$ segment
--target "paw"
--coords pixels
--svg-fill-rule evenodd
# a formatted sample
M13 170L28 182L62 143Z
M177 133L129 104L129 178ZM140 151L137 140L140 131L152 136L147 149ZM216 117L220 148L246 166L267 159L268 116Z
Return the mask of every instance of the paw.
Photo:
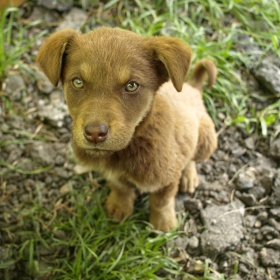
M193 193L197 187L199 182L197 173L194 161L188 164L188 165L182 173L179 189L181 190L179 191L186 193L186 192L191 193Z
M162 213L151 212L150 218L150 222L155 230L163 231L164 232L168 232L174 228L178 225L178 220L177 220L175 211L172 209L170 212L166 213L162 212Z
M125 220L131 216L133 212L133 202L123 200L125 199L118 196L117 196L112 192L107 199L105 206L105 207L107 211L107 216L117 222L121 222Z

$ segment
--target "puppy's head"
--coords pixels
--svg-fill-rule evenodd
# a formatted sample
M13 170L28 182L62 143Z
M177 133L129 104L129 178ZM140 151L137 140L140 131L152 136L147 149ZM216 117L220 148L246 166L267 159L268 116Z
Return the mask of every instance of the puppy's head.
M129 144L136 128L150 111L152 107L154 96L160 85L170 79L177 91L181 91L189 67L191 56L191 52L188 46L181 40L169 37L142 37L131 32L115 28L100 28L85 34L80 34L73 30L65 30L57 32L50 36L40 49L37 57L37 61L41 69L55 86L61 81L69 111L73 121L73 138L75 146L86 151L91 156L106 156L123 149Z

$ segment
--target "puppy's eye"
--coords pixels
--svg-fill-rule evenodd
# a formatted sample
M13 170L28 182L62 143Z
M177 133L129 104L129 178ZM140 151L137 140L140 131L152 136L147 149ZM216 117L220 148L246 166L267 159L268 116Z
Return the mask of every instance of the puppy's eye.
M131 81L133 82L129 82L125 87L125 91L130 93L134 92L139 88L139 84L135 82Z
M78 78L74 78L72 81L73 86L78 89L81 89L83 86L84 85L82 79Z

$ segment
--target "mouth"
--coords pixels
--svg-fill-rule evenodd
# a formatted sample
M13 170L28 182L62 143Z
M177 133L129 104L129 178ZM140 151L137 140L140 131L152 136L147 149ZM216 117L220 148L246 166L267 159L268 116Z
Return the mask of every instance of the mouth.
M106 157L111 155L116 152L113 150L97 149L85 149L86 154L87 154L94 157Z

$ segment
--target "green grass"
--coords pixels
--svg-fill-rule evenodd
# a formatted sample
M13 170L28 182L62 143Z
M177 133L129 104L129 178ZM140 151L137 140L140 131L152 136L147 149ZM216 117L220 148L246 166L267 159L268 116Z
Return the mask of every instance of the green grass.
M148 205L145 198L140 202L133 217L121 225L111 223L105 216L103 208L106 190L91 192L87 176L75 176L68 181L74 188L72 192L60 197L49 206L42 202L42 190L36 185L37 195L30 194L33 203L21 204L4 213L5 220L1 220L1 232L10 242L7 246L7 255L0 264L1 279L11 279L14 270L19 271L20 279L73 279L202 279L207 280L216 279L213 274L217 275L221 279L230 279L216 271L206 262L198 275L192 276L184 273L184 265L172 258L167 244L182 234L175 230L168 234L154 233L147 222ZM280 121L280 101L270 94L258 96L251 94L251 89L242 78L241 71L250 70L267 54L272 53L280 56L279 46L280 30L280 6L277 0L250 0L246 1L232 0L186 0L182 1L170 0L141 1L113 0L104 2L103 9L106 13L105 18L93 16L90 24L116 25L136 32L145 36L156 35L169 35L182 38L192 47L194 62L203 57L213 58L219 70L219 77L212 90L205 90L204 97L208 109L218 127L236 125L243 127L250 133L254 132L261 135L268 135L273 132L273 126ZM34 43L45 31L31 38L25 35L37 22L26 24L20 22L19 9L11 8L0 13L0 81L13 70L19 70L26 76L31 71L24 58ZM260 49L257 54L259 61L252 61L249 53L241 52L234 48L235 37L243 34L251 37ZM22 174L36 179L42 173L50 171L45 169L23 170L17 165L0 162L1 167L5 167L5 172ZM19 140L9 140L0 143L0 149L9 145L27 145L32 142L29 135L22 132ZM76 2L84 8L96 8L98 1ZM13 104L5 97L6 106L12 114ZM265 104L261 110L255 109L258 102ZM230 24L224 24L226 16L231 18ZM1 177L1 184L4 189L5 177ZM84 31L90 30L90 26L85 26ZM233 274L239 273L236 266ZM82 188L75 188L78 183Z
M21 23L20 18L20 12L18 8L8 8L0 11L0 82L6 76L11 68L19 69L21 72L25 72L25 74L31 71L31 70L25 62L24 64L23 58L24 54L28 52L33 45L36 40L46 34L46 30L41 32L35 36L28 36L28 31L33 27L39 24L40 21L36 21L26 24Z

